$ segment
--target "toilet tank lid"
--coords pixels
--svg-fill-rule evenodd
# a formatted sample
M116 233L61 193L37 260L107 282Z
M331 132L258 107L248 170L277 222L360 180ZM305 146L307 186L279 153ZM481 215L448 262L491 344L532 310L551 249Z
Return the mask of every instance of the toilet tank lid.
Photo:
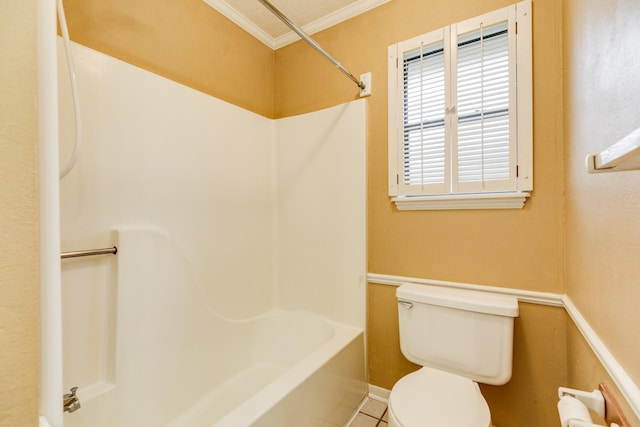
M424 285L409 283L405 283L397 289L396 295L399 300L409 301L423 303L431 305L454 308L462 310L491 314L510 317L518 317L518 303L517 298L513 296L480 291L440 286Z

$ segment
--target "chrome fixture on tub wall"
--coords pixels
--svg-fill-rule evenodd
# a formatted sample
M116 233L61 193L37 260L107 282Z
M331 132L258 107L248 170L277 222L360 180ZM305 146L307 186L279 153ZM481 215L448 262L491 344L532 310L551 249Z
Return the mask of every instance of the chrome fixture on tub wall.
M63 399L63 411L71 413L79 409L80 409L81 405L78 397L76 394L78 387L73 387L70 389L71 393L64 394Z

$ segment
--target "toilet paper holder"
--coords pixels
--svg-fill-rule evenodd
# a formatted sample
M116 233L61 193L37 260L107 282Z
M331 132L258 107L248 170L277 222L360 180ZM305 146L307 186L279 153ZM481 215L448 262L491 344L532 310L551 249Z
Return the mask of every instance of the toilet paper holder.
M600 383L597 389L590 392L563 387L558 387L558 394L560 401L569 398L573 399L578 403L583 406L585 410L591 409L601 418L605 420L605 425L612 427L631 427L631 424L625 415L623 409L613 394L610 388L604 383ZM574 418L568 420L567 427L602 427L596 424L592 424L584 420Z
M605 418L605 400L601 390L595 389L591 392L573 389L565 387L558 387L558 397L561 398L566 395L571 396L583 403L588 408L594 411L601 418ZM590 426L594 424L580 423L583 425L575 424L575 427L581 427Z

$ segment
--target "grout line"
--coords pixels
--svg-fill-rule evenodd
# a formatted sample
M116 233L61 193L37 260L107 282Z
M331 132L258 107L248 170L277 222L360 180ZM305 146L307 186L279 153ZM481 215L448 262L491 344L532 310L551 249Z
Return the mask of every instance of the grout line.
M376 427L384 427L386 424L388 427L388 421L383 420L384 416L388 413L388 400L376 395L368 394L363 397L363 398L352 415L344 426L345 427L349 427L353 422L358 415L361 414L370 418L377 420ZM386 406L380 417L377 417L362 411L364 407L369 400L371 400L384 403Z
M388 422L383 421L383 419L388 410L388 406L383 412L376 426L376 427L380 427L384 425L382 424L385 423L388 425Z
M376 425L376 427L379 422L381 420L371 415L370 415L362 412L358 413L361 414L367 417L377 421Z
M350 422L352 422L359 413L370 418L377 420L376 427L384 427L385 424L388 425L388 421L384 421L383 419L385 415L388 411L388 404L386 400L382 400L379 398L375 398L367 395L363 400L356 411L352 417ZM362 409L366 404L370 400L381 402L386 404L387 406L379 417L374 416L370 414L363 412ZM346 425L349 426L349 424Z

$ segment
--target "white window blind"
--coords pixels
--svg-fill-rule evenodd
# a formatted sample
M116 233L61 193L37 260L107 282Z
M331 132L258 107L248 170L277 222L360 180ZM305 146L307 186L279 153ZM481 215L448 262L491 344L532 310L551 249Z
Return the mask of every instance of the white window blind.
M434 45L421 47L404 55L403 66L403 184L409 186L419 186L421 191L429 184L445 184L445 75L444 46L441 42Z
M510 85L510 61L508 31L508 23L504 22L486 29L482 24L478 31L458 37L457 48L456 77L457 100L456 104L457 126L452 135L454 143L453 148L455 181L458 191L515 190L515 164L512 168L512 153L515 149L515 141L510 130L516 125L512 115Z
M421 196L465 195L527 191L531 189L532 162L531 117L530 3L524 2L393 45L389 49L389 166L389 191L392 196L408 197ZM518 9L523 17L525 34L520 43L515 32ZM525 51L520 53L522 63L518 74L518 46ZM519 176L519 170L525 170L525 175Z

